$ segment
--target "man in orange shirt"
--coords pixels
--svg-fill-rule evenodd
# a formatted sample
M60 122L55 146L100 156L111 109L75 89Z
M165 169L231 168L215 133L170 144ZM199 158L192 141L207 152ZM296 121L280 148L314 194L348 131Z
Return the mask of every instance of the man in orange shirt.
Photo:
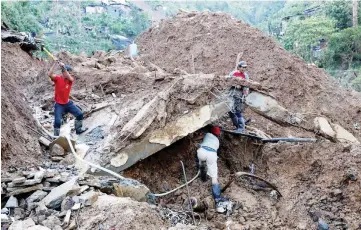
M54 121L54 136L59 136L61 124L62 114L70 113L76 118L75 122L75 126L76 134L80 134L88 130L82 128L83 118L83 113L69 98L70 93L72 85L75 79L71 74L72 70L71 66L67 65L63 63L59 62L62 71L62 75L55 75L53 72L56 62L52 66L49 72L49 77L55 84L55 90Z

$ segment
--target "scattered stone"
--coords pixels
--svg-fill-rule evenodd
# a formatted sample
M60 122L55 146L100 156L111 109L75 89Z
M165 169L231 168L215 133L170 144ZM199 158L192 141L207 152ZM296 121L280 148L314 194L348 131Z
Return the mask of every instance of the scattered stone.
M51 186L50 182L46 181L45 181L42 183L44 187L51 187Z
M20 184L16 184L12 182L8 184L8 188L19 187L19 186L23 187L37 184L41 183L41 180L31 179L30 180L26 180L26 181Z
M25 219L27 220L20 221L16 221L10 226L9 230L26 230L31 227L34 226L35 226L35 222L30 218Z
M64 148L58 144L54 144L52 147L50 154L52 156L64 156L65 154Z
M9 217L5 214L1 214L1 223L9 223L10 221Z
M132 179L127 179L123 181L122 181L118 184L115 183L113 184L115 192L115 195L119 197L128 197L132 198L137 201L142 202L146 201L147 197L147 193L148 194L150 190L144 185L137 181Z
M45 145L43 146L49 147L49 146L51 143L51 141L50 141L44 137L40 137L39 140L40 144Z
M342 190L338 189L334 189L331 193L332 196L337 197L338 196L342 196Z
M12 180L12 183L16 184L20 184L24 182L25 182L26 178L24 177L18 177L20 178L16 178Z
M63 227L64 225L65 227L69 225L71 214L71 210L67 210L67 212L64 219L63 223Z
M77 226L75 220L72 220L72 221L68 227L67 226L66 230L72 230L76 229Z
M56 176L57 174L58 176L58 171L54 169L47 169L45 173L45 177L48 178L52 178Z
M45 205L44 203L40 202L39 201L38 206L35 210L37 215L39 216L41 215L45 215L48 209Z
M9 209L5 208L1 209L1 214L9 214Z
M37 202L41 201L48 193L41 190L39 190L35 192L26 199L26 200L28 203Z
M13 179L9 177L1 177L1 182L4 183L11 182Z
M60 181L61 176L59 175L57 176L52 178L48 178L45 180L46 182L55 183L59 183Z
M68 172L64 172L60 173L60 181L63 182L67 182L68 181L71 174Z
M56 216L52 215L53 216L50 216L45 220L42 222L42 226L43 225L53 230L53 229L57 229L59 227L56 227L61 225L61 221ZM62 229L61 227L60 229Z
M322 135L326 137L326 138L330 138L332 140L335 138L336 134L336 133L332 128L328 121L325 117L317 117L314 119L314 123L316 130L318 130L321 134Z
M73 194L73 195L77 195L80 190L80 187L77 182L77 176L69 181L51 190L51 192L41 201L48 207L54 209L59 208L63 199L68 195Z
M79 196L73 196L72 199L74 202L75 203L79 203L80 201Z
M25 199L23 198L21 198L19 202L19 208L21 208L25 210L27 207L27 203Z
M72 210L76 210L80 209L81 205L81 203L75 203L71 209Z
M9 193L9 196L14 196L25 193L31 192L37 190L39 190L43 188L43 185L41 184L39 184L37 185L25 188L20 188L13 191Z
M74 203L74 202L71 197L67 196L69 197L67 197L62 201L61 206L61 211L65 211L69 210L73 207Z
M97 202L98 197L98 193L93 191L90 191L86 193L80 196L79 195L79 199L80 203L84 204L85 206L89 206L93 204L96 200Z
M46 171L42 169L42 170L39 171L34 174L34 179L36 180L40 180L40 181L44 178Z
M59 157L55 156L57 157L51 157L51 160L55 162L59 162L64 159L63 157Z
M82 186L81 187L79 193L80 194L87 190L88 188L89 190L89 186L88 185L84 185Z
M17 208L18 206L18 199L13 196L12 195L6 203L5 207L8 208Z
M338 141L345 143L350 142L348 143L360 144L360 143L351 133L346 130L341 126L337 124L333 124L333 127L336 133L336 137Z
M53 230L49 228L44 226L39 225L35 225L35 226L30 227L25 230Z
M15 220L24 219L25 217L25 210L21 208L15 208L14 210L14 214Z

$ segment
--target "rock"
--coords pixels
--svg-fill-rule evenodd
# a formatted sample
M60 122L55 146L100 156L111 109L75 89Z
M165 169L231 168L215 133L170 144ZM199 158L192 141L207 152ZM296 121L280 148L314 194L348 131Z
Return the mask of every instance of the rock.
M19 202L19 208L26 209L27 207L27 203L25 199L23 198L21 198Z
M25 218L25 210L21 208L15 208L14 211L14 216L16 220L23 219Z
M65 155L65 151L64 151L63 147L58 144L54 144L52 147L50 154L52 156L63 156Z
M5 207L8 208L17 208L18 206L18 199L13 196L12 195L6 203Z
M53 216L50 216L45 220L42 222L42 226L43 225L53 230L54 229L56 229L59 228L55 226L59 226L61 225L61 221L56 216L52 215ZM60 229L62 229L61 227Z
M316 117L314 120L315 129L320 132L321 135L327 138L334 139L336 135L336 132L334 131L329 123L325 117Z
M58 171L55 169L47 169L45 173L45 177L48 178L52 178L58 175Z
M74 202L71 197L67 196L69 197L67 197L62 201L61 206L61 211L65 211L69 210L73 207L74 203Z
M35 192L26 199L26 200L28 203L37 202L41 201L48 193L41 190L39 190Z
M118 184L115 183L113 184L115 192L114 192L116 196L121 197L129 197L137 201L143 202L147 200L147 195L150 191L146 186L135 180L129 179L127 179L122 181Z
M51 187L51 186L50 182L46 181L45 181L42 183L44 187Z
M57 176L52 178L48 178L45 180L46 182L55 183L59 183L61 178L61 176L59 175Z
M1 214L1 223L6 223L10 222L10 220L8 216L9 215L3 214Z
M5 208L1 209L1 214L9 214L9 209Z
M90 191L80 196L79 197L79 202L86 206L90 206L91 205L96 201L97 201L98 197L98 193L93 191Z
M45 215L48 210L48 209L45 205L45 204L40 202L36 204L38 205L37 208L35 210L37 215L39 216L41 215Z
M35 222L30 218L25 219L27 220L20 221L16 221L10 226L9 230L26 230L31 227L34 226L35 226Z
M43 188L43 185L41 184L39 184L37 185L25 188L20 188L13 191L9 193L9 196L14 196L25 193L31 192L37 190L39 190Z
M76 205L75 203L71 209L72 210L76 210L80 209L81 205L80 203L76 203Z
M61 157L55 156L50 158L52 159L51 160L55 162L59 162L63 160L65 158Z
M337 124L333 124L333 127L336 133L336 139L341 142L346 143L348 142L356 144L360 144L360 142L349 132L339 125Z
M82 186L81 187L81 188L79 192L79 194L80 194L87 190L88 188L89 190L89 186L88 185L84 185Z
M41 183L41 181L44 177L46 172L43 168L42 170L39 171L34 174L34 179L36 180L40 180Z
M60 181L63 182L67 182L68 181L71 174L68 172L64 172L60 173Z
M95 68L100 69L106 68L105 67L105 65L99 64L101 63L96 62L95 64Z
M49 146L51 143L51 141L50 141L44 137L40 137L39 139L39 143L47 147L49 147Z
M13 178L12 183L16 184L20 184L24 182L25 182L26 178L24 177L19 177L14 179Z
M72 220L72 221L68 227L67 226L66 230L72 230L76 229L77 226L75 220Z
M338 189L334 189L331 193L332 196L335 197L340 197L338 198L342 197L342 190Z
M38 225L34 225L36 226L33 226L29 228L25 229L28 230L53 230L49 228L44 226Z
M72 194L77 195L80 190L80 187L77 182L78 177L74 177L74 178L67 182L51 190L51 192L41 201L48 207L54 209L59 208L63 199L68 195Z
M18 186L19 186L23 187L37 184L41 183L41 180L33 179L29 179L31 180L27 180L20 184L19 182L19 184L15 184L12 182L8 184L8 187L11 188Z
M63 223L63 227L64 225L65 227L69 225L71 214L71 210L67 210L67 212L64 219Z
M1 177L1 182L4 183L11 182L13 179L9 177Z

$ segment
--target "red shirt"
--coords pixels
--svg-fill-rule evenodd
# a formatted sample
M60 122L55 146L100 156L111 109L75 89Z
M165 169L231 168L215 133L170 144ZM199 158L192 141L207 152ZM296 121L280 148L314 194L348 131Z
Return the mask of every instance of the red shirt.
M69 101L69 96L72 85L72 82L69 80L60 76L55 76L54 80L53 80L55 84L55 102L59 104L67 104Z
M241 73L237 71L235 71L233 75L235 77L240 77L244 79L246 79L246 77L244 73Z

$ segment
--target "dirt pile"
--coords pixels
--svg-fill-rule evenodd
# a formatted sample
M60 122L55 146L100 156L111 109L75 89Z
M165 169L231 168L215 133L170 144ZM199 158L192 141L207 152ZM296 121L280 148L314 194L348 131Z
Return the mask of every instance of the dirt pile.
M10 166L15 166L17 167L37 163L41 157L40 146L37 139L37 135L31 129L37 130L30 105L31 101L31 97L27 93L26 89L37 80L44 70L44 64L28 55L28 54L21 50L18 44L2 43L1 48L2 63L1 72L2 78L1 107L2 111L1 120L1 153L2 167L6 168Z
M195 73L213 73L222 75L227 74L234 69L237 57L240 52L241 60L247 61L250 78L270 88L272 94L285 107L294 112L301 114L306 118L311 115L326 116L332 121L336 121L357 137L361 137L361 130L354 130L353 123L360 123L361 111L361 94L351 90L341 88L321 69L307 65L304 61L281 48L276 42L266 36L260 31L224 13L196 12L181 12L172 19L165 20L149 29L140 35L137 40L141 55L145 60L149 60L167 71L172 71L176 68L192 73L194 66Z

